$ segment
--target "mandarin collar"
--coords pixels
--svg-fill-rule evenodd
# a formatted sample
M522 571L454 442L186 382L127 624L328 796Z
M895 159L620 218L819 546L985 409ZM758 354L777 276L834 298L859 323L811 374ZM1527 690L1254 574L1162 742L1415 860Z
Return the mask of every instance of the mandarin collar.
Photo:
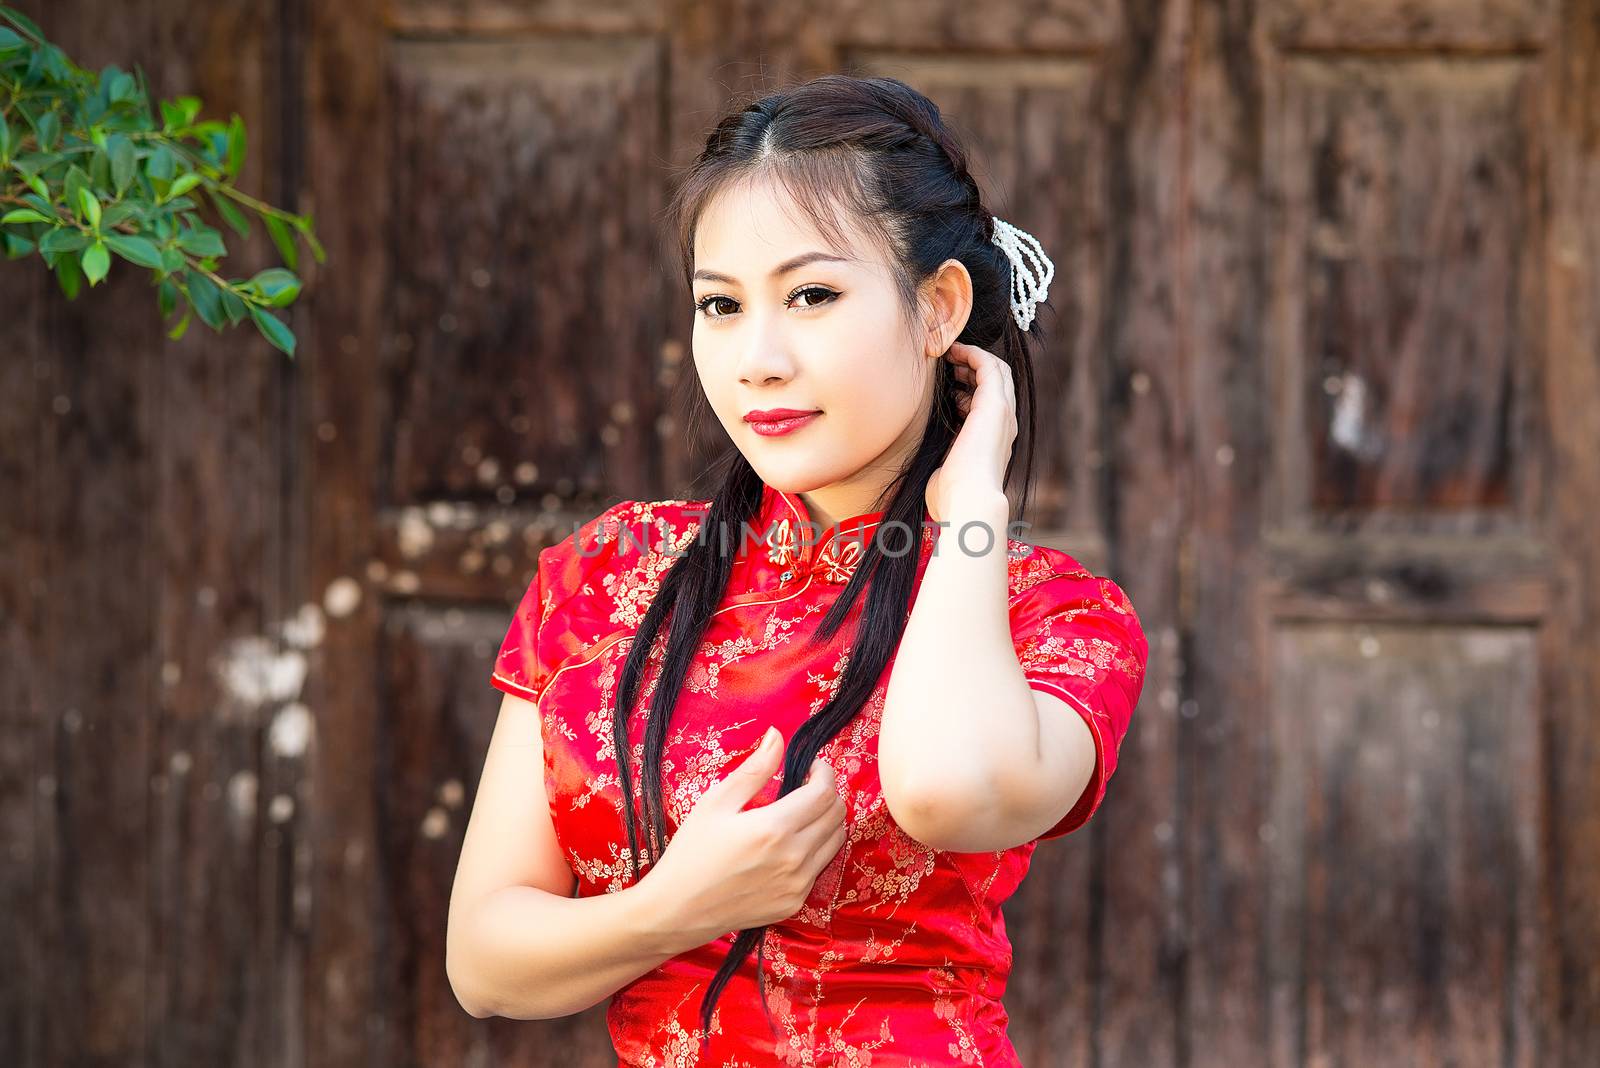
M812 575L821 582L842 585L849 582L885 513L881 510L846 517L825 528L816 523L800 494L779 490L763 482L762 500L749 553L753 563L760 562L762 570L775 570L778 583L785 584ZM932 519L924 507L924 522ZM929 539L923 536L924 550Z

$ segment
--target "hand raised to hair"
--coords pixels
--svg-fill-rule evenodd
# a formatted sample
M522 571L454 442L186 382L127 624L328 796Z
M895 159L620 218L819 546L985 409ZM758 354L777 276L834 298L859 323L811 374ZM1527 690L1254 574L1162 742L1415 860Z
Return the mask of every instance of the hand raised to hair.
M971 393L962 395L959 404L966 418L943 463L929 481L926 495L929 512L936 523L958 512L964 500L987 502L1004 495L1004 476L1018 429L1016 394L1011 368L1001 359L983 348L955 341L945 357L956 365L955 379L973 388Z

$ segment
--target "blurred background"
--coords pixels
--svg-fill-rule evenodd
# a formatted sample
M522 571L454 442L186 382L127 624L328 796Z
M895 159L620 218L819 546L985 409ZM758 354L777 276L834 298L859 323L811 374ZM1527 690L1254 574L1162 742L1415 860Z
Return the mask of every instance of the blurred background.
M84 67L141 65L156 96L192 93L251 131L241 189L314 217L328 260L307 266L292 361L246 329L165 339L145 273L124 264L69 304L36 257L0 264L0 952L0 1063L7 1065L613 1065L602 1009L555 1021L473 1020L454 1001L443 970L447 894L499 696L487 685L492 658L540 550L616 499L690 496L700 446L682 420L692 300L662 253L657 221L674 175L732 101L829 70L895 75L929 94L968 143L990 208L1038 236L1057 264L1040 363L1042 454L1031 538L1061 546L1127 588L1151 636L1151 672L1106 806L1083 831L1043 845L1006 914L1016 965L1005 1000L1023 1063L1045 1066L1600 1064L1600 546L1589 513L1600 492L1600 3L1595 0L1187 0L811 3L477 0L25 0L17 5ZM276 263L260 230L235 250L244 265Z

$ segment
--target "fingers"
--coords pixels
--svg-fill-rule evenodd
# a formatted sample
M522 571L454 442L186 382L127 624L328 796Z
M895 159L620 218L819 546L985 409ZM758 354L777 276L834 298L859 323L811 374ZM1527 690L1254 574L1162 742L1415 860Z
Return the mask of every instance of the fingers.
M785 833L796 834L811 826L844 821L845 805L837 792L837 773L820 757L813 763L804 782L788 794L756 811L766 818L776 821Z
M700 802L714 797L714 803L729 805L737 810L763 789L769 780L782 769L785 744L782 734L776 727L771 727L758 747L730 772L706 791Z
M836 822L822 820L812 824L795 836L812 860L813 868L818 872L833 860L848 837L848 825L842 817Z
M953 375L956 385L958 409L965 415L970 413L975 397L986 394L990 389L999 392L1005 405L1015 413L1016 397L1012 368L1003 360L981 347L955 342L947 354L953 366Z
M954 367L954 376L958 382L976 388L992 376L997 376L1009 386L1013 382L1011 365L989 351L979 347L955 341L947 354Z

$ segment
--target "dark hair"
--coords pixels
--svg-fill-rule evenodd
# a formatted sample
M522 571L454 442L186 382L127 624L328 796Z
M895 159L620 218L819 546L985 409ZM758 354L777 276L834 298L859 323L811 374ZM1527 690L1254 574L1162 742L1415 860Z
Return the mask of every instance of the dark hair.
M881 242L894 269L903 312L914 323L921 287L948 258L962 262L973 280L973 307L958 340L987 349L1009 364L1018 390L1018 443L1005 474L1007 486L1019 465L1023 473L1021 504L1026 508L1031 482L1034 439L1034 381L1025 339L1010 310L1011 265L1003 250L991 242L994 222L968 169L966 154L928 97L894 78L830 74L762 97L727 114L708 135L704 149L682 178L668 208L668 226L687 281L693 270L693 235L701 213L712 197L743 179L776 178L825 234L844 248L843 218L857 222ZM742 538L704 537L707 531L740 531L757 516L764 482L731 444L708 467L717 485L698 537L667 572L636 632L623 667L613 725L633 873L638 878L641 854L626 730L648 657L664 624L669 627L661 672L647 721L641 774L645 832L652 861L665 846L666 827L659 770L675 702L711 615L721 602ZM830 701L797 730L786 750L779 797L801 785L817 752L856 717L899 644L906 624L919 556L896 549L885 553L876 529L857 568L810 640L827 641L837 632L857 598L865 592L865 607L844 673ZM936 394L916 453L873 508L885 512L880 530L901 525L921 533L927 482L943 462L962 421L952 363L940 358ZM761 926L741 931L701 1002L701 1028L708 1033L715 1001L765 932ZM770 1026L759 954L755 971L762 1004Z

